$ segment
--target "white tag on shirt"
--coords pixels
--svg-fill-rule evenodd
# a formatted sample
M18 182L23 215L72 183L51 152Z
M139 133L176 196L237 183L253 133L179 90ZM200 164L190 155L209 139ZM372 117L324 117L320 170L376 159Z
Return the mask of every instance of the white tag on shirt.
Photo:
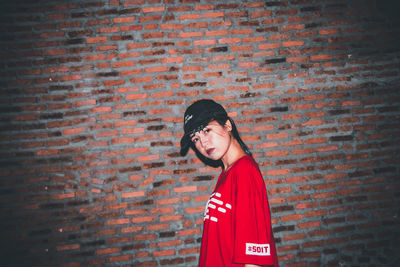
M246 243L246 255L266 256L270 256L270 244L260 244Z

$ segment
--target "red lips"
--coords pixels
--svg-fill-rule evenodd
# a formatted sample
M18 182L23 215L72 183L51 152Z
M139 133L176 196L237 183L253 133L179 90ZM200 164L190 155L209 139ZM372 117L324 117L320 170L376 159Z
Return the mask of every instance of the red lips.
M212 154L212 152L216 149L213 148L209 148L211 149L207 149L206 151L208 155Z

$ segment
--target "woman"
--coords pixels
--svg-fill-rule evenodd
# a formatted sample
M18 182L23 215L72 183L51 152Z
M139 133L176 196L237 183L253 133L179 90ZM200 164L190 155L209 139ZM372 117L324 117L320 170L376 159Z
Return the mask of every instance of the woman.
M252 157L247 147L241 139L234 123L222 106L212 100L204 99L197 101L187 108L184 117L184 135L181 140L181 154L185 155L191 147L202 160L216 162L223 168L216 185L208 201L204 215L204 224L199 263L199 267L240 266L279 266L271 226L271 221L268 200L264 181L257 164Z

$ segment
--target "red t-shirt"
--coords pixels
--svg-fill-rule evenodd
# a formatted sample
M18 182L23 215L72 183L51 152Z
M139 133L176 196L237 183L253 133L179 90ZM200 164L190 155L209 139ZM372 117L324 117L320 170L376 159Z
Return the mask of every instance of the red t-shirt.
M257 164L251 156L244 156L235 162L233 166L225 172L221 173L214 191L211 195L206 207L204 215L204 221L203 234L200 254L199 267L215 267L244 266L244 264L269 265L278 266L278 261L271 226L271 222L270 213L265 184Z

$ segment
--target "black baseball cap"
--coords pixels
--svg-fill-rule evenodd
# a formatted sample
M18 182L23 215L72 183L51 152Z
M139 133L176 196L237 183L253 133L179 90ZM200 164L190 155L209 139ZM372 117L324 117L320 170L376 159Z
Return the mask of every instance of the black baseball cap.
M186 155L191 145L191 140L190 136L191 134L201 130L208 125L209 122L215 119L220 118L228 118L228 115L224 108L221 105L210 99L202 99L195 102L188 107L184 115L184 134L180 141L181 146L181 150L180 152L182 156Z

